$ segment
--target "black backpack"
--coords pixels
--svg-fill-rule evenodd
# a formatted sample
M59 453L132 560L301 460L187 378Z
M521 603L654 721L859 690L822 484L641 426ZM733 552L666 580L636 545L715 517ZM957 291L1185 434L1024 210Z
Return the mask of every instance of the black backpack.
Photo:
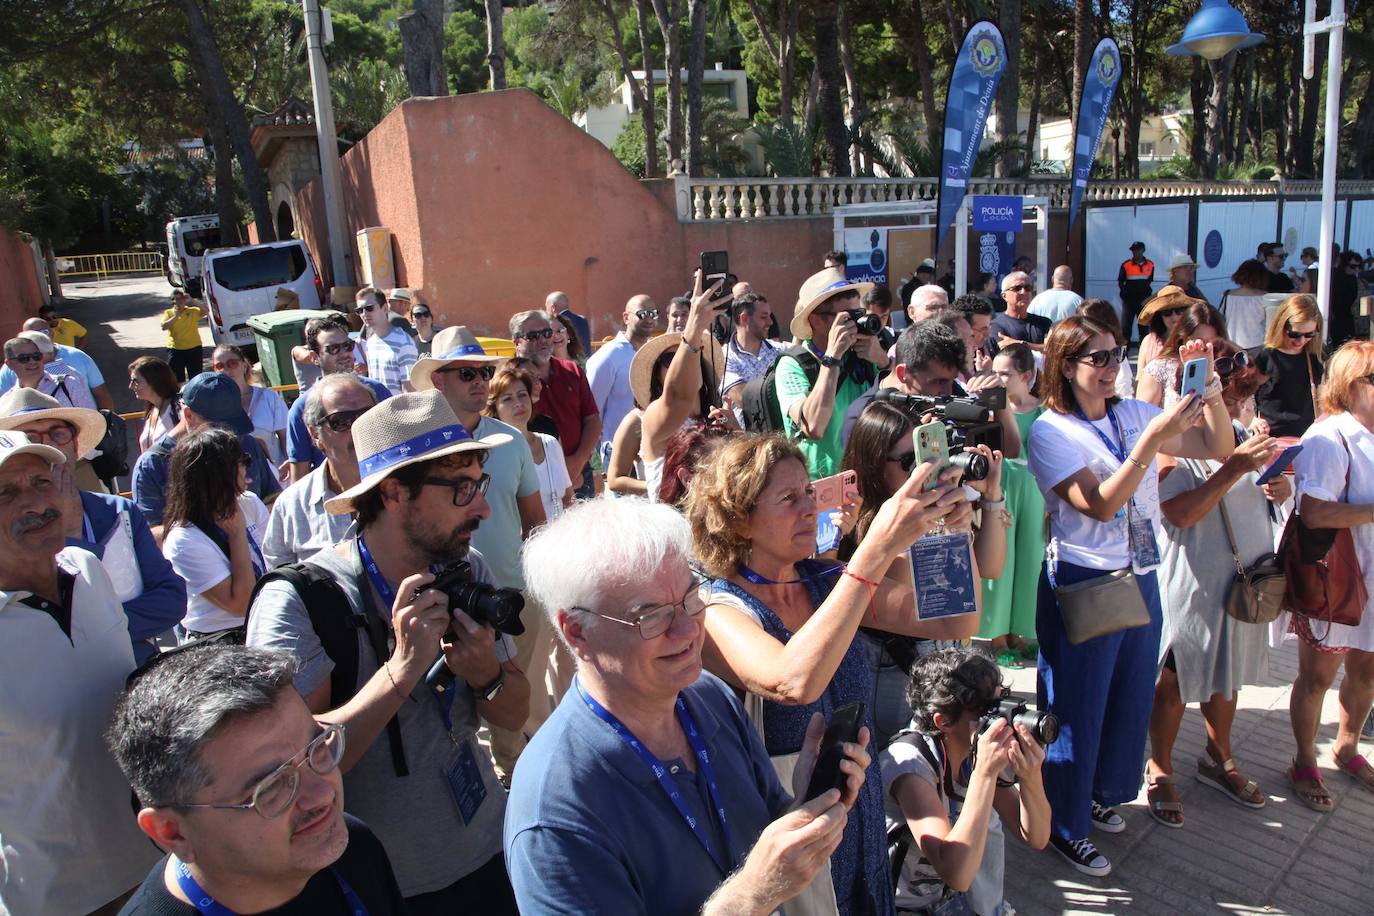
M813 385L818 377L821 367L818 357L805 345L798 345L784 351L776 357L763 374L745 383L740 401L745 431L761 433L780 432L784 430L782 411L777 397L775 380L778 367L783 357L790 356L798 362Z

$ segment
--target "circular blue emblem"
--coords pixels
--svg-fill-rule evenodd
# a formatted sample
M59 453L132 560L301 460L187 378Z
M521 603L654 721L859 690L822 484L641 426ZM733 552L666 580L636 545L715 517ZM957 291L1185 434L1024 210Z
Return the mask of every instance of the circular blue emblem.
M1001 63L1002 55L1000 44L992 34L984 33L975 37L970 49L970 60L975 70L980 74L986 76L997 70Z
M1223 251L1223 239L1221 233L1214 228L1205 237L1203 245L1203 256L1205 265L1210 269L1216 268L1222 259Z

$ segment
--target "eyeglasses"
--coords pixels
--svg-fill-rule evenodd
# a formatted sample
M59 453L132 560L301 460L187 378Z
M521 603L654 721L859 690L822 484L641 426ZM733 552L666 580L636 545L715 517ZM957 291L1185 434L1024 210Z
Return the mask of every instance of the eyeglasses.
M495 373L495 368L490 365L478 367L446 367L435 371L435 373L456 373L462 383L471 383L479 377L490 382Z
M336 411L324 417L321 425L327 426L332 431L338 433L350 430L356 420L371 408L360 408L360 409Z
M252 810L265 819L271 820L289 811L300 788L300 766L307 765L318 775L326 775L337 768L345 752L345 730L343 725L332 724L327 726L298 754L288 760L254 787L250 801L240 804L173 803L168 807Z
M243 365L243 361L235 357L223 361L212 363L212 368L214 371L221 372L238 369Z
M659 317L659 313L657 309L640 309L635 312L636 317L641 320L650 319L656 319Z
M451 488L454 507L462 507L470 504L478 492L485 494L491 481L491 475L483 473L479 479L465 477L453 479L434 477L424 477L419 480L420 484Z
M335 355L341 352L353 352L355 348L355 342L351 339L343 342L324 345L322 348L323 352L329 355Z
M524 332L520 332L514 335L514 339L519 339L523 338L531 340L544 339L551 339L554 333L552 327L548 327L539 330Z
M1030 292L1035 289L1032 285L1019 284L1007 288L1006 291L1011 292Z
M1242 351L1230 356L1220 357L1215 360L1214 366L1217 373L1222 376L1228 376L1247 367L1251 363L1248 355Z
M417 319L424 318L428 318L432 317L431 311L426 310L416 309L411 312L412 317Z
M356 313L360 315L371 312L378 307L374 304L370 304L368 305L356 307Z
M1312 339L1317 335L1317 331L1299 333L1289 328L1285 328L1285 335L1291 339Z
M1157 314L1164 318L1173 317L1178 317L1184 314L1188 308L1185 307L1162 309Z
M1118 365L1125 361L1127 354L1127 346L1121 346L1110 349L1096 351L1072 357L1073 361L1090 364L1095 368L1103 368L1111 364Z
M916 455L914 451L910 451L898 456L887 455L887 461L899 464L904 473L910 474L916 462Z
M69 444L76 436L75 432L68 424L63 424L43 432L23 430L30 440L40 443L48 443L59 446Z
M41 363L44 357L42 353L36 352L34 353L23 353L17 354L10 358L21 364L36 363Z
M689 617L696 618L705 610L705 603L700 596L698 583L694 581L682 599L674 603L657 606L649 609L631 620L625 619L586 608L575 607L571 610L580 611L636 629L643 640L652 640L664 634L670 629L679 609Z

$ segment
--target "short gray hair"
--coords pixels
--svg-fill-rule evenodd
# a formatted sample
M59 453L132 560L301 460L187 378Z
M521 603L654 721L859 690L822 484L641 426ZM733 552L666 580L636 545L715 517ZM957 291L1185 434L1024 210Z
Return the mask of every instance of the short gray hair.
M949 305L949 293L942 287L935 284L925 284L918 287L911 293L907 305L912 306L916 304L918 300L924 300L932 297L937 298L945 305Z
M360 380L356 374L351 371L340 371L327 374L311 387L307 394L303 414L304 423L310 428L318 428L323 425L326 415L323 403L324 392L342 388L352 388L366 393L374 406L376 402L375 392Z
M509 331L511 339L514 340L525 322L532 318L537 317L547 322L551 322L550 313L541 309L534 309L520 312L515 314L510 321Z
M1013 271L1002 278L1000 285L1001 291L1006 291L1011 286L1023 280L1029 281L1031 279L1027 273L1023 271Z
M231 718L265 712L275 705L284 690L291 689L297 665L290 654L257 648L219 644L176 651L137 678L117 701L107 739L114 756L143 806L164 807L186 802L209 781L200 751Z
M599 602L604 592L631 582L651 583L664 559L676 557L687 563L692 555L692 535L687 521L675 508L638 498L601 498L580 502L537 531L526 541L522 553L526 588L545 610L557 633L557 612L583 606L602 611Z

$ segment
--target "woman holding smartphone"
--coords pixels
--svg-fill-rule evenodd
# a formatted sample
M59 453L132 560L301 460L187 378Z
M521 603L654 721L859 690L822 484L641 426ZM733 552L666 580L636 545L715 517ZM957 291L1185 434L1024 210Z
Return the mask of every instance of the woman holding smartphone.
M1136 398L1158 406L1170 406L1178 399L1184 366L1178 356L1181 346L1190 341L1213 342L1227 337L1225 321L1219 312L1202 300L1192 300L1171 327L1159 355L1147 364L1143 364L1136 390Z
M1051 540L1039 594L1036 626L1040 645L1038 698L1040 707L1055 712L1065 728L1046 756L1045 785L1054 813L1050 844L1080 872L1097 877L1111 873L1111 864L1088 837L1093 827L1119 833L1125 822L1110 806L1133 800L1138 793L1158 656L1162 612L1154 571L1160 564L1156 535L1160 519L1156 455L1225 459L1235 443L1218 380L1213 377L1211 343L1193 340L1179 351L1180 362L1205 357L1207 386L1203 399L1191 394L1165 410L1135 399L1119 399L1115 393L1116 378L1126 354L1107 327L1079 315L1056 324L1045 341L1044 403L1047 410L1031 426L1029 467L1047 501ZM1123 584L1137 587L1149 621L1072 643L1056 594L1059 588L1098 579L1104 588L1116 572L1134 572Z

